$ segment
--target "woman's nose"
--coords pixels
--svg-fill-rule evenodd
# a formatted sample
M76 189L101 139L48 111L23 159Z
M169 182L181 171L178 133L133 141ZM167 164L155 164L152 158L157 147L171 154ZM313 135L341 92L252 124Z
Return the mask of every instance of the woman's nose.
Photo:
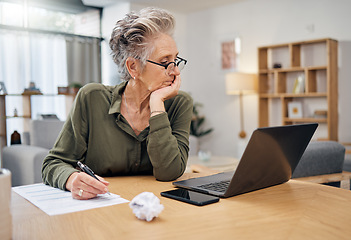
M171 76L172 74L177 76L180 75L180 70L178 66L176 64L175 66L172 70L170 74Z

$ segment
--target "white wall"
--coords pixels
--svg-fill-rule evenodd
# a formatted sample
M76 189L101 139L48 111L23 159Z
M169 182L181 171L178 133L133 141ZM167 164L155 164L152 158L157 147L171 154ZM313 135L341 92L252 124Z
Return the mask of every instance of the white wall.
M257 50L259 46L330 37L339 41L339 140L351 142L351 109L348 105L351 101L350 93L351 87L350 76L351 72L347 69L351 62L351 31L349 31L351 0L342 0L248 0L226 6L187 15L187 50L189 63L187 75L182 84L184 89L190 92L195 100L204 104L203 111L207 118L207 125L216 129L210 136L202 140L201 147L208 150L214 155L227 155L235 157L239 156L242 149L238 146L246 144L239 141L238 135L239 131L239 112L238 97L225 95L224 73L220 68L220 41L230 36L240 36L242 44L239 71L244 72L257 72ZM257 96L246 96L244 100L245 129L249 136L258 125L258 119Z
M224 155L238 157L247 142L239 140L238 134L240 129L239 118L239 105L237 96L229 96L225 94L224 73L220 68L220 42L229 38L239 36L242 44L239 71L257 73L257 48L261 46L320 38L331 38L339 40L339 139L343 142L351 142L351 109L348 105L351 101L351 71L350 67L351 61L351 31L349 30L351 1L347 0L248 0L221 7L185 15L174 12L177 22L175 36L181 56L189 60L187 67L182 72L182 90L190 92L195 101L203 104L202 112L206 117L206 125L215 129L213 133L201 139L201 148L211 151L213 155ZM244 108L245 129L248 135L258 126L258 100L256 95L244 96ZM133 5L114 6L104 10L103 25L113 23L131 9L138 10L143 6L131 4ZM110 34L113 27L108 26L104 32Z

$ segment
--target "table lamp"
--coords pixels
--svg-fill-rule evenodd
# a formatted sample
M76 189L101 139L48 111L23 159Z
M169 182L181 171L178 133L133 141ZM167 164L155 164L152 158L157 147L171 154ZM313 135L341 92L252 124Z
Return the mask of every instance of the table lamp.
M256 92L257 90L257 75L255 74L243 73L236 72L226 73L226 93L229 95L239 95L240 111L240 122L241 130L239 134L240 139L241 138L245 138L246 137L246 133L244 129L243 108L243 99L242 101L243 94L251 94Z

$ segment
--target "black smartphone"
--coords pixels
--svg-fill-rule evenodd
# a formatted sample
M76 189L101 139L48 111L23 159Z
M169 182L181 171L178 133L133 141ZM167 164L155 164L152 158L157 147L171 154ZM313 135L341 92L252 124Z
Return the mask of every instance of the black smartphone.
M219 201L219 198L214 196L208 195L201 193L193 191L182 189L173 189L175 190L164 191L166 192L161 192L161 196L162 196L174 199L181 201L199 206L203 206L209 204L214 203Z

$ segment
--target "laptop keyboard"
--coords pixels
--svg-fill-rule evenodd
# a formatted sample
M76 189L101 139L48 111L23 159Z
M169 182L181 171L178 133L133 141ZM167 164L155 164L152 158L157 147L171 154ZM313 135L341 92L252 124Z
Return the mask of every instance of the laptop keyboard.
M200 188L213 191L221 192L225 192L229 185L230 181L230 180L226 181L223 181L212 183L205 184L197 186L199 188Z

